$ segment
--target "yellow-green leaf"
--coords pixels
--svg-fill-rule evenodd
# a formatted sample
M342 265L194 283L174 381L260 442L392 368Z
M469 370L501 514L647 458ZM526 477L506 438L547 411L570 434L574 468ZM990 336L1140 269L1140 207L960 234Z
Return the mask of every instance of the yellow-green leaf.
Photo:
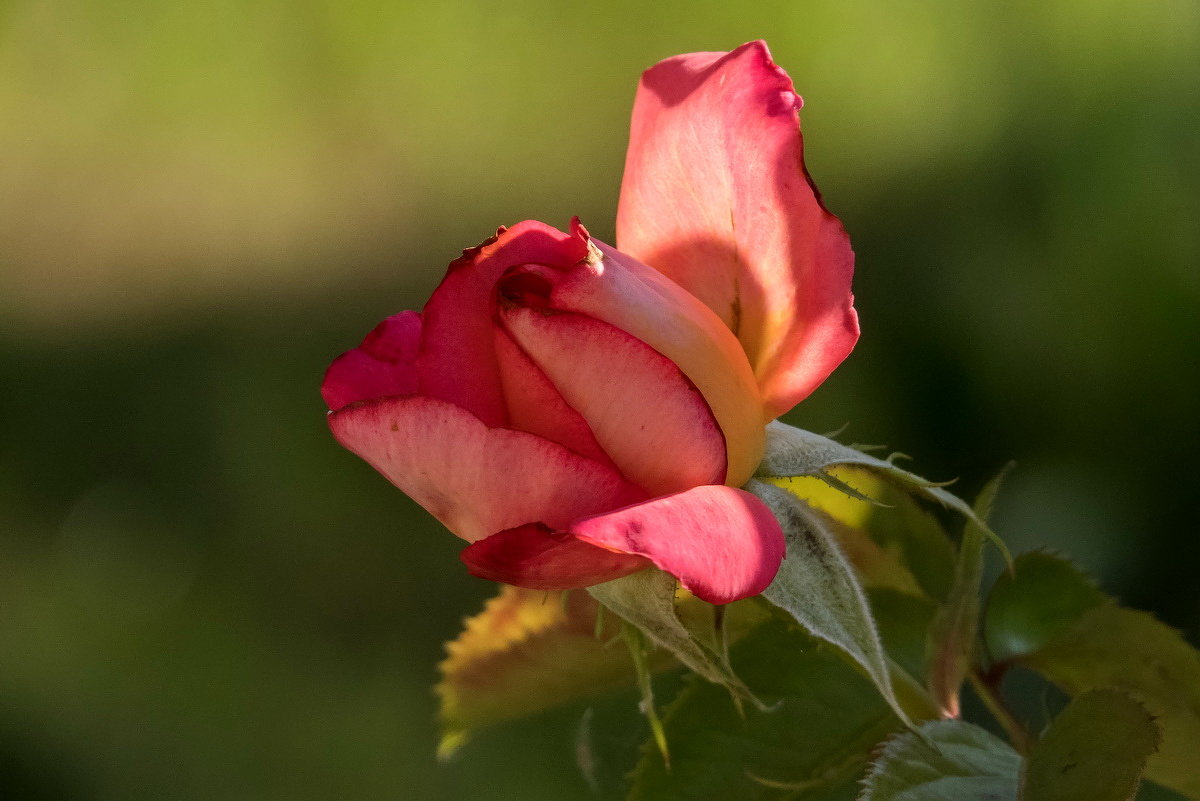
M1001 663L1015 663L1035 670L1073 696L1101 688L1117 688L1129 694L1156 717L1163 730L1163 743L1147 765L1147 777L1191 798L1200 799L1200 772L1197 768L1197 756L1200 752L1200 654L1177 632L1147 613L1123 608L1095 588L1090 581L1066 561L1046 554L1027 554L1017 559L1014 574L1001 576L989 597L985 621L986 638L991 654Z
M1079 622L1039 651L1020 660L1072 694L1107 687L1120 687L1139 701L1160 721L1165 736L1157 754L1150 758L1146 776L1192 798L1200 799L1200 772L1197 762L1200 751L1200 655L1183 640L1179 633L1144 612L1126 609L1111 603L1086 612Z
M1135 796L1147 760L1159 745L1161 733L1153 718L1143 706L1120 690L1104 689L1078 695L1053 722L1034 748L1024 767L1022 780L1021 801L1128 801Z
M459 638L447 644L448 657L440 664L442 679L436 688L441 704L442 739L438 754L449 755L475 730L493 723L533 713L581 696L634 683L634 670L627 650L621 642L610 648L595 636L598 603L585 592L555 593L504 586L499 595L488 602L482 612L468 620ZM619 628L613 620L609 636L619 637Z

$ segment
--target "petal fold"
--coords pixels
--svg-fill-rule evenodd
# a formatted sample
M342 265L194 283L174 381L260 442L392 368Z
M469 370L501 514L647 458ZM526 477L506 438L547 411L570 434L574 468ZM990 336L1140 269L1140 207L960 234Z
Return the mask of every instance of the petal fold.
M615 469L611 460L596 440L586 420L574 409L570 407L559 392L543 372L500 326L495 328L495 351L502 379L503 393L508 409L510 426L559 443L574 451Z
M562 532L557 532L542 524L536 523L505 530L471 544L461 552L460 557L473 576L531 589L560 590L579 588L615 579L649 567L651 562L640 556L616 552L587 543Z
M328 368L321 387L322 395L329 409L335 411L351 403L372 398L394 395L407 395L415 393L418 387L418 376L415 364L421 336L421 315L413 311L404 311L386 319L371 332L358 347L339 356Z
M329 424L337 441L367 462L459 536L470 543L499 531L537 521L562 530L574 519L642 500L647 495L608 467L543 438L522 431L488 428L474 415L450 403L420 396L378 399L351 405L329 415Z
M598 442L624 476L653 495L665 494L701 484L724 483L726 472L725 438L704 397L675 364L640 340L606 323L584 315L511 305L501 306L500 316L508 332L553 383L567 403L587 421Z
M637 92L617 220L617 248L664 273L713 309L740 339L761 389L768 419L779 415L812 392L849 353L857 340L858 327L851 291L853 253L840 221L826 210L805 168L797 111L802 106L788 75L773 63L765 43L749 43L729 53L693 53L667 59L645 72Z
M784 536L777 520L763 502L744 490L723 486L703 486L575 521L567 531L582 541L607 549L643 556L680 580L682 585L700 598L713 603L727 603L761 593L775 577L785 553Z
M557 310L577 312L602 320L640 340L676 364L703 395L726 438L728 463L725 483L738 487L750 478L763 456L764 438L762 403L756 379L740 343L714 312L681 287L657 271L593 238L589 240L603 258L587 260L549 277L555 281L546 304ZM585 237L588 233L574 220L571 227Z
M505 230L478 246L464 251L463 256L451 264L444 279L434 292L423 311L424 329L418 363L420 370L420 393L452 403L470 412L492 427L508 425L508 415L497 360L493 347L494 310L497 280L513 265L536 264L565 268L586 257L586 242L537 221L526 221Z

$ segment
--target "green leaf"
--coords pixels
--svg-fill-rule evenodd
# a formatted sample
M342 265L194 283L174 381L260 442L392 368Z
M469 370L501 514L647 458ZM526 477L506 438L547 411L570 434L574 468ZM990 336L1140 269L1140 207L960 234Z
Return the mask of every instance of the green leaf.
M1022 554L1015 562L1013 571L1000 577L989 594L985 624L985 640L992 659L1001 663L1036 651L1079 620L1083 613L1107 602L1108 598L1075 568L1063 559L1043 552Z
M1196 755L1200 753L1200 655L1174 630L1143 612L1122 608L1098 591L1089 580L1065 561L1045 554L1030 554L1017 559L1014 576L1002 576L989 598L985 620L988 645L995 657L1033 669L1073 696L1110 686L1122 689L1143 705L1162 725L1163 741L1159 751L1148 761L1146 777L1190 797L1200 799L1200 776Z
M886 654L909 675L924 685L927 659L928 631L937 608L933 602L922 596L914 596L888 589L867 589L867 596L877 624ZM931 706L930 711L936 714L936 709Z
M1029 757L1022 781L1022 801L1129 801L1135 796L1147 759L1155 752L1161 737L1158 726L1145 708L1120 690L1104 689L1078 695L1052 723Z
M867 469L916 495L929 499L961 514L978 526L1011 564L1011 557L1005 545L966 502L944 489L945 483L932 482L896 466L892 461L879 459L822 436L775 421L767 425L767 442L766 453L756 473L757 478L771 477L818 476L826 475L830 468L840 465L851 465Z
M745 487L764 501L781 524L787 543L786 556L775 579L761 596L789 614L809 633L838 647L859 664L900 719L909 724L908 716L899 704L892 686L888 663L863 590L854 571L839 549L825 519L793 494L774 485L752 480Z
M867 771L859 801L1016 801L1021 758L1008 744L980 728L957 720L944 720L923 724L917 732L905 732L890 739Z
M641 713L637 690L610 694L591 703L582 711L574 738L575 762L596 801L625 801L629 790L629 776L645 749L650 747L648 740L651 736L645 716ZM686 678L692 678L694 674L677 671L655 678L655 695L670 698L677 696Z
M624 620L640 629L650 640L674 655L680 662L709 681L724 685L737 697L753 700L751 694L719 654L684 625L676 611L676 579L668 574L652 568L618 579L589 587L588 592L607 608Z
M869 681L849 664L837 650L780 621L770 621L748 635L732 649L732 660L740 674L766 704L765 709L747 708L743 718L719 687L692 679L665 712L663 721L673 757L669 772L651 746L646 748L635 773L630 801L761 801L802 798L806 801L841 801L854 798L854 785L875 745L901 725Z
M1162 746L1149 762L1147 777L1190 797L1200 799L1200 770L1196 761L1200 750L1200 655L1175 631L1144 612L1124 609L1112 603L1086 612L1077 624L1039 651L1020 660L1072 694L1105 687L1119 687L1128 692L1160 720L1164 734Z
M951 589L929 628L929 660L926 671L929 689L944 717L959 717L959 691L973 661L978 634L983 566L984 533L975 523L968 521L960 544ZM983 488L974 506L977 519L986 521L1009 465Z

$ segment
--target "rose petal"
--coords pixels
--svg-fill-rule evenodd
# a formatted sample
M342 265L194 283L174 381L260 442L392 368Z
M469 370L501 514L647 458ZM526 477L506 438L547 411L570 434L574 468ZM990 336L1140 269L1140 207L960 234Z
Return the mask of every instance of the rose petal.
M506 530L471 544L461 552L460 557L473 576L532 589L561 590L583 587L618 578L651 566L644 557L611 551L579 540L567 534L557 532L538 522Z
M494 332L495 346L511 427L531 433L562 445L615 470L615 466L599 445L587 423L579 413L570 407L547 377L502 328L497 327Z
M617 244L620 250L665 273L713 309L741 340L761 387L768 418L777 416L808 395L849 353L858 338L858 325L850 289L854 258L840 221L826 210L804 167L797 113L801 103L787 74L773 63L764 42L752 42L729 53L693 53L667 59L644 73L636 99L617 220Z
M578 312L604 321L642 341L676 364L704 395L725 436L727 447L727 484L739 486L750 478L762 458L765 443L762 419L762 402L753 372L738 340L708 307L660 273L595 239L590 239L604 257L601 261L588 260L558 273L548 303L555 309ZM572 228L586 237L586 231L573 219Z
M329 414L329 427L341 445L356 453L463 539L472 542L496 532L531 522L542 522L561 530L573 519L645 499L646 495L609 468L550 441L525 432L489 428L466 410L436 399L414 396L366 401Z
M643 342L610 325L587 316L507 304L501 307L500 318L513 338L549 378L570 406L587 421L597 440L625 477L656 496L703 484L724 483L726 472L725 439L705 399L677 366Z
M424 308L424 328L419 360L421 394L447 401L471 412L489 426L503 426L509 423L496 356L493 350L493 310L496 299L496 283L506 270L514 265L529 263L566 267L586 257L586 242L539 222L525 221L509 229L501 229L496 236L477 247L464 251L464 255L450 265L447 274Z
M417 390L418 380L415 363L421 335L421 315L413 311L405 311L384 320L365 338L360 346L341 355L328 368L321 389L322 395L329 409L335 411L353 402L382 396L414 394Z
M722 486L703 486L573 522L567 531L581 540L607 549L645 556L661 569L678 577L682 585L700 598L713 603L727 603L761 593L775 577L784 556L785 542L779 523L759 498L739 489Z

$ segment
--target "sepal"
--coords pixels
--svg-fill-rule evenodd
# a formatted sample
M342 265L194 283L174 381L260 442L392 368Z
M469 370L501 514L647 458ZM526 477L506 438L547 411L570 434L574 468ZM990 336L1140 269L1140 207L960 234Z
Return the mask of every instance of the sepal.
M783 529L787 545L786 556L775 579L763 593L763 597L785 612L810 634L839 648L863 669L900 720L911 726L908 714L901 706L893 689L889 665L865 594L856 574L842 553L825 519L793 493L771 484L753 480L745 488L762 499L775 515Z
M934 482L898 467L893 462L903 454L894 454L887 459L880 459L826 437L775 421L767 425L767 445L764 458L756 472L756 478L773 478L803 476L828 476L830 469L838 465L855 466L864 468L915 495L938 503L960 514L979 527L999 550L1010 565L1012 560L1007 548L1002 541L965 501L944 488L952 482Z

